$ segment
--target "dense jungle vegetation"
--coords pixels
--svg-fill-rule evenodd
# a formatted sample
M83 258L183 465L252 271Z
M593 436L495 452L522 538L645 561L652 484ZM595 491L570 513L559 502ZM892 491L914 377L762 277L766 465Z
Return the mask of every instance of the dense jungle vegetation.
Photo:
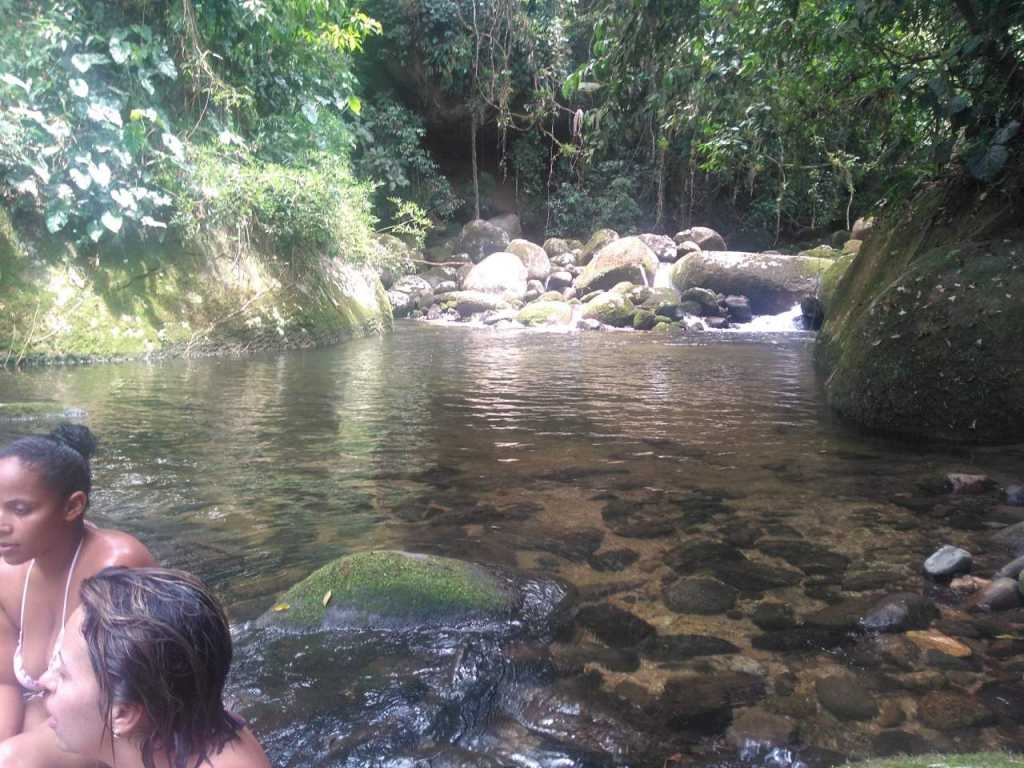
M691 224L715 225L749 248L847 227L860 213L906 195L922 180L955 173L989 184L1014 165L1024 104L1024 3L1016 0L483 0L63 0L54 2L0 0L0 191L5 206L93 250L116 238L187 237L203 226L224 226L269 240L286 254L328 243L355 259L360 248L345 245L346 222L358 221L419 239L430 228L515 208L532 234L584 235L598 226L671 232Z

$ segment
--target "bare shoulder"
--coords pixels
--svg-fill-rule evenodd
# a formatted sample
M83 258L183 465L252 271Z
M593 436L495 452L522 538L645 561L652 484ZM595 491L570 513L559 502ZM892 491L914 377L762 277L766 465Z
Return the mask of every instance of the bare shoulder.
M228 743L221 752L209 761L212 768L271 768L271 765L261 745L247 726L239 734L238 738Z
M136 567L147 567L157 565L150 551L135 537L127 533L111 529L97 529L93 530L101 546L97 550L97 569L113 566Z
M6 612L10 612L12 606L20 605L21 591L24 581L27 568L27 564L11 565L0 560L0 605Z

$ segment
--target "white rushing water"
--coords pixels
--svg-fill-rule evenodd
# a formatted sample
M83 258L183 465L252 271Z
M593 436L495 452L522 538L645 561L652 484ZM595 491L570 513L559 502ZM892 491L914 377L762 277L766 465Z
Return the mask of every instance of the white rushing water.
M734 324L723 332L770 333L799 332L804 331L800 324L801 310L798 302L788 311L775 315L765 315L755 316L752 322L744 324Z

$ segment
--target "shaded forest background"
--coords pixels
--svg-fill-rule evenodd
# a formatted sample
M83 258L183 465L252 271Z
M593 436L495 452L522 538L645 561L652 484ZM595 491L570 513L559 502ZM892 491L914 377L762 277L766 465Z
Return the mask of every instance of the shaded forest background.
M956 175L975 185L997 184L1016 168L1024 100L1024 3L1010 0L834 0L119 0L40 2L0 1L0 190L5 208L98 254L114 239L187 238L205 226L235 229L239 238L261 238L298 263L311 248L333 248L356 262L366 249L344 237L353 219L423 244L424 238L471 219L516 210L533 236L585 236L597 228L673 232L694 224L713 225L736 247L762 248L848 229L857 216L907 198L922 181Z

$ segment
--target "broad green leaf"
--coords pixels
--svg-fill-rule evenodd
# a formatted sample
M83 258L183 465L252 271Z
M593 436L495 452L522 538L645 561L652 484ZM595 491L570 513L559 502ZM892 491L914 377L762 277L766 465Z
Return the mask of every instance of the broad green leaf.
M100 220L103 226L112 233L116 234L122 229L123 220L121 216L116 215L109 211L105 211Z
M119 35L115 35L110 38L109 47L111 57L115 63L122 64L126 62L131 54L132 46Z
M98 242L103 235L105 230L99 222L94 221L90 223L87 232L88 235L93 242Z
M163 222L156 220L149 216L143 216L140 221L145 226L152 228L161 229L167 229L167 224Z
M45 184L49 183L50 179L50 172L45 163L41 162L30 164L33 171L41 180Z
M10 73L0 74L0 80L8 85L19 87L27 93L30 91L28 84Z
M67 208L61 207L48 214L46 218L46 224L47 230L51 233L55 233L62 229L68 221L69 215Z
M114 125L119 128L123 126L123 122L118 108L115 103L104 101L94 101L89 104L87 111L87 116L94 121Z
M185 155L183 143L174 135L169 132L163 132L161 138L162 142L166 148L170 151L174 158L180 162L184 161Z
M136 208L136 201L133 195L129 190L121 188L116 188L111 191L111 198L123 209L127 211L134 211Z
M151 96L155 94L155 89L149 77L144 74L139 74L139 80L140 84L145 91Z
M109 167L106 163L101 161L98 165L90 162L88 166L88 172L90 176L96 183L102 187L107 187L111 179L111 171Z
M362 102L356 95L349 95L347 101L348 108L356 115L360 115L362 111Z
M71 78L69 81L69 88L76 97L83 98L87 97L89 93L89 86L85 80L78 78Z
M174 63L168 54L167 49L163 47L156 59L156 68L159 73L170 79L175 79L177 76L177 71Z
M82 73L88 72L93 66L105 64L109 61L107 56L100 54L76 54L71 57L71 63L74 68Z
M35 181L32 177L28 177L21 181L13 184L14 188L17 192L30 195L35 198L38 194L38 188Z
M72 167L69 171L72 181L83 191L88 189L92 183L92 179L89 174L81 172L79 169Z

